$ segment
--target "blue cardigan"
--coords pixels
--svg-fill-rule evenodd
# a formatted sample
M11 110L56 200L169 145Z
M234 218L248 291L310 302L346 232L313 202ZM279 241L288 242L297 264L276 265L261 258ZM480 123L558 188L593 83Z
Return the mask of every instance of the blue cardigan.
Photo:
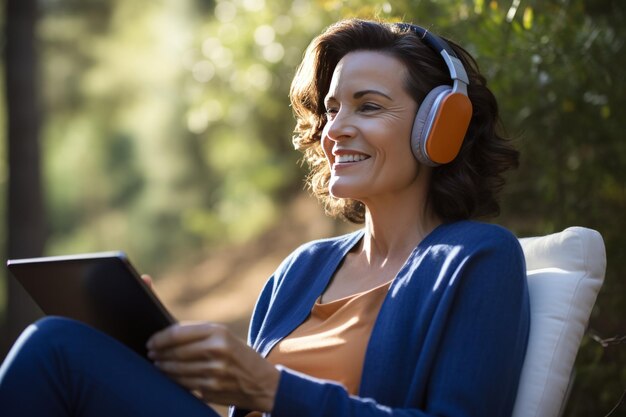
M523 254L516 238L500 226L470 221L462 221L440 225L417 246L395 278L379 312L366 352L359 395L351 397L341 385L282 368L272 417L340 417L417 416L481 417L510 416L515 398L529 332L529 304ZM302 246L285 259L263 289L254 311L249 332L249 344L265 357L275 344L299 326L308 316L315 301L326 287L345 255L363 236L362 230L344 236L311 242ZM232 409L232 416L245 416L246 410Z

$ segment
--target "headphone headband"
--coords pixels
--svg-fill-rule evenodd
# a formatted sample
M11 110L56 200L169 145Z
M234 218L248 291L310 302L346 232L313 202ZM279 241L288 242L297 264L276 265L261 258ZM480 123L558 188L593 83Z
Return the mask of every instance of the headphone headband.
M403 30L413 32L428 46L433 50L441 55L449 70L450 76L453 81L453 91L467 94L467 85L469 85L469 79L465 70L460 60L451 46L445 40L422 27L416 25L405 23L396 23L397 26Z
M396 25L402 29L402 30L415 32L417 36L421 39L433 49L439 53L443 50L447 51L450 56L457 58L457 55L448 43L437 35L433 34L426 29L422 27L413 24L403 23L397 23Z

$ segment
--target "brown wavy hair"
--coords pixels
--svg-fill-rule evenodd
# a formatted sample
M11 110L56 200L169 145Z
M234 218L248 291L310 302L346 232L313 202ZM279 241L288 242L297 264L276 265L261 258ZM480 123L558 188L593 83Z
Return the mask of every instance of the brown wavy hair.
M408 68L405 89L419 104L431 89L438 85L451 84L449 71L441 56L427 45L410 29L394 24L356 19L350 19L336 22L314 39L308 47L291 85L290 98L296 121L293 142L296 148L302 152L310 170L306 183L315 196L322 201L328 214L357 223L364 223L365 207L360 201L336 198L329 194L330 168L321 147L321 134L326 121L324 102L336 64L348 53L359 50L378 51L399 59ZM505 184L503 172L518 166L519 154L500 133L500 121L496 99L487 87L485 78L480 74L477 63L469 53L456 44L446 39L464 65L469 78L468 94L473 106L473 114L459 155L450 163L434 168L432 172L428 201L435 213L447 222L464 219L498 216L500 209L496 196Z

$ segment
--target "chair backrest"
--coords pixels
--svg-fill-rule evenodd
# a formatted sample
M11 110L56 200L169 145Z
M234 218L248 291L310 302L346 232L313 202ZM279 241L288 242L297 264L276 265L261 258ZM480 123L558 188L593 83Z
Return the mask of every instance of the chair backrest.
M528 347L522 371L513 417L556 417L562 415L566 401L576 355L598 292L603 282L606 268L606 255L602 237L597 231L580 227L571 227L561 232L545 236L520 239L526 260L530 299L531 323Z

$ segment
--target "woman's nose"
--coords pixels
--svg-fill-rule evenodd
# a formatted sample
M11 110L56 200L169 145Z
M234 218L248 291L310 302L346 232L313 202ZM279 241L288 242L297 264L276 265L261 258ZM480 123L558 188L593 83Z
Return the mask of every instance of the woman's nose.
M353 137L356 133L356 127L354 123L354 119L343 109L337 112L332 119L327 121L326 128L326 134L331 140L336 141L344 140Z

